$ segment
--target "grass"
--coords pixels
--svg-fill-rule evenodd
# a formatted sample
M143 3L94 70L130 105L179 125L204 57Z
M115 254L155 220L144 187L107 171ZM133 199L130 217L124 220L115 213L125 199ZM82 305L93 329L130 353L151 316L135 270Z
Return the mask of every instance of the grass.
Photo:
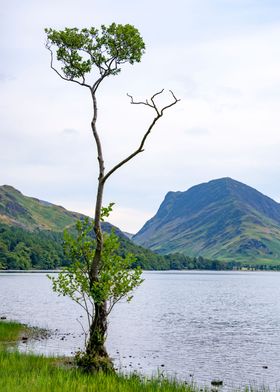
M1 321L0 324L0 345L6 343L13 344L11 343L16 343L19 339L21 334L22 334L27 331L26 326L25 326L16 322L5 322Z
M63 367L61 362L53 358L45 358L41 356L27 355L16 352L9 353L5 351L0 351L0 390L7 392L22 392L26 391L31 392L61 392L81 391L104 392L152 392L156 391L167 392L193 392L194 388L180 385L170 381L162 381L158 380L146 381L141 380L138 376L132 376L126 377L118 375L108 375L101 373L90 375L82 373L77 369Z
M106 374L102 373L94 374L86 374L74 367L64 358L48 358L41 356L29 354L23 354L16 351L7 351L4 342L15 343L20 337L23 332L26 333L26 327L17 323L9 322L0 322L0 391L7 392L75 392L163 392L197 392L200 390L191 385L181 384L175 381L156 378L148 381L136 375L127 376L115 374Z
M134 374L128 376L116 374L105 374L100 372L96 374L87 374L82 372L73 366L72 361L66 358L56 358L46 357L30 354L24 354L14 350L6 350L9 345L13 346L23 334L31 337L33 329L15 322L6 322L0 321L0 391L3 392L210 392L205 388L200 388L192 384L187 385L174 380L168 380L160 377L149 380ZM264 386L261 387L249 386L238 390L241 392L269 392L270 389ZM213 388L211 390L217 392L220 390Z

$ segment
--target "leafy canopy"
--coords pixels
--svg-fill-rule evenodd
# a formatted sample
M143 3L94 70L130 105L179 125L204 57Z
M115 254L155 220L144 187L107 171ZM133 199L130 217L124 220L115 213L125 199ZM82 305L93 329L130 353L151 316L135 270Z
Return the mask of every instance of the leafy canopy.
M101 76L117 75L121 70L119 67L120 64L128 63L133 64L140 61L145 49L145 45L139 31L133 26L129 24L124 25L113 23L108 26L102 25L99 30L95 27L79 29L77 28L66 28L60 31L49 28L44 29L47 35L47 48L51 50L52 46L56 46L56 54L57 60L63 63L61 70L66 78L70 80L77 78L84 78L86 74L90 73L93 66L97 67Z

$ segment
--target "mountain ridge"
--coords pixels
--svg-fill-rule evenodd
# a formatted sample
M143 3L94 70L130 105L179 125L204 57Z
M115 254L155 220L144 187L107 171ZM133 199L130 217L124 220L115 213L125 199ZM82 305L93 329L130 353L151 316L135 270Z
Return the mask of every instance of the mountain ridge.
M201 256L220 259L225 258L231 260L280 259L280 204L251 187L238 181L226 177L196 185L183 192L168 192L154 217L149 220L133 238L135 242L161 254L179 252L193 256Z

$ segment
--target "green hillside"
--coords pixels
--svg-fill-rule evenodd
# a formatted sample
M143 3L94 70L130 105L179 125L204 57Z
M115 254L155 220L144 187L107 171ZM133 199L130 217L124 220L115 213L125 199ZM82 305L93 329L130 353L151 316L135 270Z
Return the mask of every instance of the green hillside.
M21 192L10 186L0 186L0 269L54 269L65 265L69 262L65 257L63 251L63 232L65 228L74 232L76 220L86 218L81 214L68 211L62 207L30 197L24 196ZM143 269L153 269L157 270L166 269L199 268L212 268L212 263L202 258L197 261L189 257L181 255L163 256L154 253L149 250L135 244L122 232L118 228L114 227L114 231L118 235L120 242L119 254L123 255L128 252L132 253L137 257L134 266L140 265ZM110 233L113 227L109 222L103 222L103 229ZM222 268L222 264L215 265L216 268Z
M191 256L201 256L213 259L232 261L240 261L244 263L262 264L269 263L280 265L280 205L268 197L246 185L229 178L223 178L195 186L184 192L169 192L166 196L158 211L154 217L146 223L143 227L133 238L135 242L161 254L166 254L178 252Z
M68 211L64 207L53 205L53 204L30 197L26 197L22 193L11 186L5 185L0 187L0 222L10 225L12 225L20 227L30 231L38 230L49 230L59 232L74 225L77 219L81 219L84 215Z

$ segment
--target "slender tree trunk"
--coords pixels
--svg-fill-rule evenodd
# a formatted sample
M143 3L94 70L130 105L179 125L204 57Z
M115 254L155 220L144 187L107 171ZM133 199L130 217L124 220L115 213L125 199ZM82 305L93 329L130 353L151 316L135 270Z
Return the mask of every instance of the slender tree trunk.
M101 259L103 247L103 235L101 225L101 210L102 206L103 194L104 187L103 178L101 177L99 181L97 193L95 210L94 225L94 230L96 238L96 248L94 258L92 262L92 267L90 273L90 285L91 285L98 280L100 263L101 263Z
M90 333L88 342L86 350L88 354L95 356L104 357L109 358L105 346L105 342L107 331L107 306L106 301L99 303L95 303L94 306L95 310L94 319L90 328ZM100 219L100 215L102 204L102 200L104 185L102 182L99 182L97 197L95 219L94 228L96 239L96 246L95 255L92 264L90 280L91 288L95 282L98 282L99 276L99 270L100 266L103 247L103 236Z
M90 286L92 287L99 279L99 272L103 248L103 235L101 225L101 212L105 180L104 182L104 174L105 170L102 149L101 143L96 129L97 113L97 103L95 94L92 90L93 108L93 118L91 124L93 134L96 143L97 149L99 168L98 186L95 209L94 226L94 230L96 238L96 249L90 272ZM99 357L109 358L108 354L105 347L105 342L107 331L107 305L105 300L104 302L94 304L95 312L93 321L90 327L90 333L86 351L88 355Z

